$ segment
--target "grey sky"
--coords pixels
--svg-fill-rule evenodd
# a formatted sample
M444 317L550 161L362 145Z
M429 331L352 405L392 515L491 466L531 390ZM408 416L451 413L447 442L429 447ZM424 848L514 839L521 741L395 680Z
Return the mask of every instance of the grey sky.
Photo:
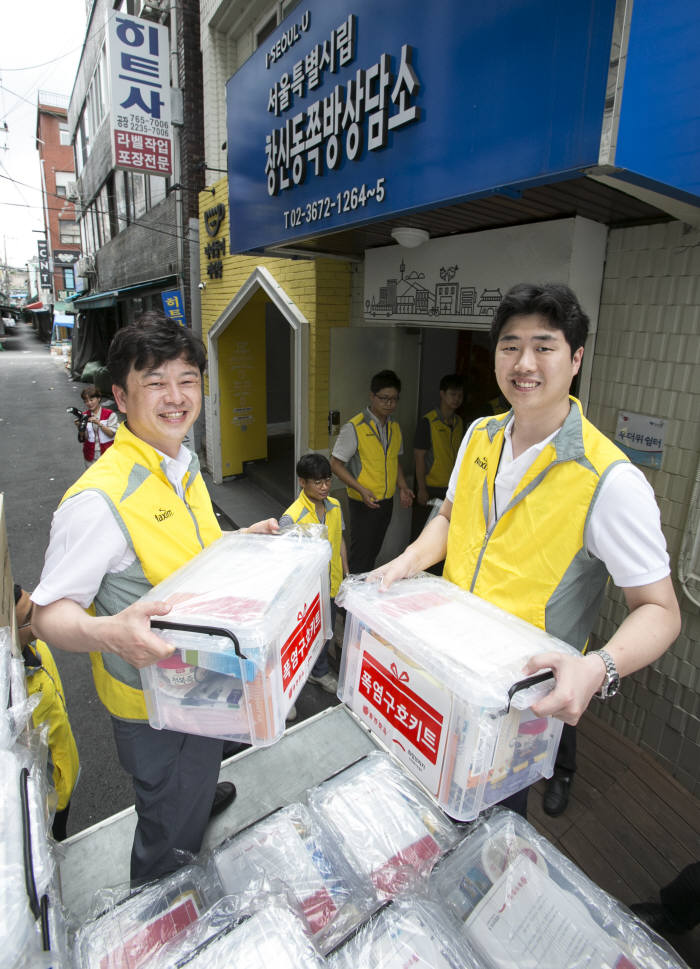
M31 229L44 229L41 205L39 157L35 145L37 92L41 90L70 96L86 26L85 0L22 0L22 3L4 3L0 5L0 143L0 260L21 268L37 251L36 242L41 236ZM9 130L3 130L5 121Z

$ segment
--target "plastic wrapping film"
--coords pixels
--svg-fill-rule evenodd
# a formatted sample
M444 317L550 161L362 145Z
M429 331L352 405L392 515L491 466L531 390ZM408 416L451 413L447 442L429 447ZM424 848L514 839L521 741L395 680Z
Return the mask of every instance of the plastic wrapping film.
M410 966L419 969L481 969L482 965L455 926L432 900L415 896L394 899L360 928L356 933L330 955L328 960L332 969L357 969L367 967L374 969L405 969Z
M55 878L55 866L47 836L47 820L45 772L27 747L18 744L8 750L0 750L0 903L3 916L0 922L0 950L3 954L2 965L11 969L46 965L49 955L44 950L44 935L50 931L49 914L58 900ZM56 935L60 937L60 923L54 922Z
M373 753L308 792L310 808L330 831L348 860L355 870L370 878L379 898L385 899L409 890L428 874L439 857L459 839L459 831L432 802L386 754Z
M522 667L529 656L548 649L579 656L576 650L539 629L440 578L424 574L395 583L389 590L355 576L345 580L337 600L348 609L338 695L423 785L449 815L463 822L475 819L480 811L551 773L562 729L561 720L537 717L526 707L551 688L551 682L538 682L514 694L509 709L509 690L523 680Z
M429 883L431 895L442 902L477 953L485 969L563 969L688 969L678 955L659 937L592 881L520 816L497 808L488 819L482 819L464 840L436 866Z
M104 891L96 900L94 908L99 910L75 931L73 950L76 965L93 969L137 969L148 964L166 943L201 917L206 910L221 894L218 887L201 867L189 865L166 877L149 884L132 894Z
M157 958L148 963L148 969L323 969L327 964L305 932L303 923L283 899L270 897L242 906L239 899L227 896L214 905L198 922L190 927L162 950Z
M172 657L140 671L151 725L263 746L277 741L285 730L285 717L308 676L330 631L329 569L330 549L325 526L296 526L273 536L235 532L221 538L153 589L143 599L168 601L172 608L168 615L152 622L152 627L177 650Z
M269 891L288 891L298 907L316 944L323 952L327 952L368 916L377 906L376 896L368 880L360 878L340 853L333 840L303 804L295 803L281 809L252 825L217 847L212 853L212 862L226 894L238 895L256 885L265 885Z
M12 639L9 627L0 627L0 749L6 749L12 746L31 719L32 712L40 701L38 697L27 697L23 659L12 656Z

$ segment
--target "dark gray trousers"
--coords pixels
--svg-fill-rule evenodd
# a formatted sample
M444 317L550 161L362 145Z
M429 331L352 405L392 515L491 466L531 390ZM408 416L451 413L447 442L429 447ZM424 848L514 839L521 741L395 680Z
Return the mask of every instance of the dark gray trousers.
M214 799L223 750L223 741L169 730L156 730L146 723L120 720L112 716L112 724L120 763L133 779L137 820L131 858L131 882L135 885L175 870L187 861L179 852L197 853L200 849Z

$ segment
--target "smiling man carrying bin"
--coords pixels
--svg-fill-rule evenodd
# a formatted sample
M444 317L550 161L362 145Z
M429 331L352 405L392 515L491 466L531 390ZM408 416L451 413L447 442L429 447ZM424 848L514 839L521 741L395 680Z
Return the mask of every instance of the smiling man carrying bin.
M120 762L133 779L137 822L131 858L131 883L136 884L177 869L182 863L181 851L198 853L209 817L225 808L236 797L233 784L217 784L223 741L149 727L138 669L170 656L174 649L150 629L150 617L167 615L171 608L163 603L136 601L150 589L222 535L195 456L181 444L201 409L201 380L206 361L204 346L189 330L154 312L116 333L107 358L116 403L126 417L109 450L67 492L55 514L40 584L33 594L35 632L54 646L73 652L90 652L97 693L110 713ZM249 531L275 532L278 524L274 519L250 527Z

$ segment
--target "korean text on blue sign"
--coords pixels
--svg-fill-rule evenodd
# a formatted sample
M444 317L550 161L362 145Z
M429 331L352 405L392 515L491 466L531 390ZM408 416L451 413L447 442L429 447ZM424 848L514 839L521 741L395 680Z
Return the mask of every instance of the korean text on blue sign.
M557 0L494 0L488 5L465 5L457 0L428 5L421 0L356 0L350 14L344 0L309 0L295 9L227 83L227 131L231 252L245 252L492 192L504 186L536 184L552 178L574 177L598 159L615 0L585 0L566 5Z
M108 53L111 84L111 127L113 135L114 164L117 168L167 176L172 174L171 104L168 27L131 16L116 13L109 18L108 41Z
M169 291L165 291L161 293L162 302L165 315L170 318L175 320L184 326L186 322L184 307L181 291L178 289Z
M661 468L662 463L666 421L657 417L620 411L618 415L617 425L614 440L620 449L636 464L657 469Z

